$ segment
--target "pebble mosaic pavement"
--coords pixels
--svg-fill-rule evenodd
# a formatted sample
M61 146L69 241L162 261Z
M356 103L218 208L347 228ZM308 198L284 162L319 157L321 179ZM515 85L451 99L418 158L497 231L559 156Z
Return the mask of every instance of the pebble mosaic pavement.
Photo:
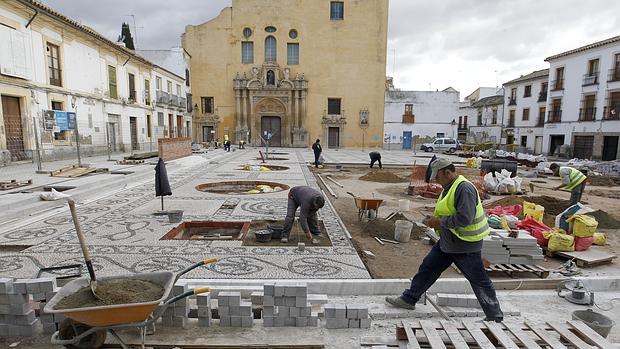
M78 216L88 244L96 271L100 276L165 270L178 271L199 260L216 256L221 262L187 273L186 278L245 278L249 279L342 278L369 278L370 276L339 223L335 213L328 205L318 211L333 245L329 247L308 247L300 253L296 247L242 246L242 241L188 241L158 240L177 224L170 224L166 216L155 216L151 213L160 208L160 199L155 197L153 181L149 181L78 207ZM198 159L193 166L187 158L180 165L178 161L168 162L167 167L173 195L165 198L166 209L184 209L184 220L246 221L253 219L281 219L285 216L288 191L256 195L223 195L200 192L194 188L197 184L227 180L254 180L277 181L291 186L306 185L318 188L317 182L305 164L309 150L284 149L290 160L277 161L277 165L289 166L290 170L269 172L247 172L237 170L243 164L260 164L256 157L257 150L249 150L227 153L216 161L193 156ZM18 229L0 232L0 245L26 247L22 252L0 253L0 276L24 278L35 277L40 268L82 263L82 255L68 208L59 213ZM60 271L55 275L61 275L70 271Z

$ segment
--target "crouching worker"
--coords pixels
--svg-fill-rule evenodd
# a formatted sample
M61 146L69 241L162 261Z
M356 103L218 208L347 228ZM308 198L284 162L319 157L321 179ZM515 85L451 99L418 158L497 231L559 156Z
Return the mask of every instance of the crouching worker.
M370 159L370 168L373 168L375 162L378 162L379 168L382 169L381 156L382 155L378 152L374 151L369 153Z
M299 222L303 231L308 239L314 244L318 243L318 237L320 234L317 211L324 206L325 200L323 196L319 191L307 186L297 186L290 189L288 196L288 201L287 214L285 220L281 238L281 243L287 243L290 232L295 219L295 213L300 206L300 211Z
M552 163L549 168L553 172L555 176L561 176L562 184L554 188L554 190L559 190L563 188L571 192L570 203L572 205L574 205L581 201L582 196L585 188L586 182L587 177L580 171L574 168L566 166L560 166L556 163Z

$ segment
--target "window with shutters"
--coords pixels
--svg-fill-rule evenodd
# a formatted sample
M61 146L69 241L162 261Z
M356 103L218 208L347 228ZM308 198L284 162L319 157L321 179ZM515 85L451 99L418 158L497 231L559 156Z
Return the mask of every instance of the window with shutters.
M288 43L287 46L287 64L290 65L295 65L299 64L299 44L297 43Z
M329 98L328 101L328 114L331 115L341 115L341 99L339 98Z
M117 89L117 84L116 67L112 66L113 65L108 65L108 79L109 97L113 99L117 99L118 98Z
M277 60L277 43L276 39L272 36L268 36L265 40L265 62L276 62Z
M49 84L52 85L61 87L62 85L61 72L59 50L59 46L49 43L47 43L47 52L49 75Z
M164 113L162 112L158 112L158 126L164 126Z
M529 119L530 109L528 108L524 108L522 112L522 120L525 121L529 121Z
M253 42L247 41L243 42L242 43L242 64L253 64L254 62L254 51Z
M214 97L201 97L201 105L202 109L201 109L203 114L212 114L214 111Z
M144 81L144 92L145 104L147 105L151 105L150 94L150 81L146 79Z
M333 20L343 20L344 18L344 2L340 1L331 1L330 6L330 19Z

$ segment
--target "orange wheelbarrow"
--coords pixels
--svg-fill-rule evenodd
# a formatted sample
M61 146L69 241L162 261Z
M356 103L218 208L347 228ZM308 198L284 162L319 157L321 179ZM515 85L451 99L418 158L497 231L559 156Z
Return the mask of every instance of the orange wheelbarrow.
M373 220L377 218L379 208L384 201L381 199L369 198L365 198L359 197L354 194L350 192L346 192L354 198L355 204L358 209L358 219L362 221L365 216L369 220Z

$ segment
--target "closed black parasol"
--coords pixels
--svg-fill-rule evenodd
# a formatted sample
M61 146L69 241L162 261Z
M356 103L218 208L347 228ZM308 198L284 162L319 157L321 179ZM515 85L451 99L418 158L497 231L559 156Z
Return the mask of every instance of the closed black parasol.
M160 158L155 168L155 188L156 196L160 196L161 198L162 212L164 209L164 196L168 196L172 195L166 169L164 160Z

